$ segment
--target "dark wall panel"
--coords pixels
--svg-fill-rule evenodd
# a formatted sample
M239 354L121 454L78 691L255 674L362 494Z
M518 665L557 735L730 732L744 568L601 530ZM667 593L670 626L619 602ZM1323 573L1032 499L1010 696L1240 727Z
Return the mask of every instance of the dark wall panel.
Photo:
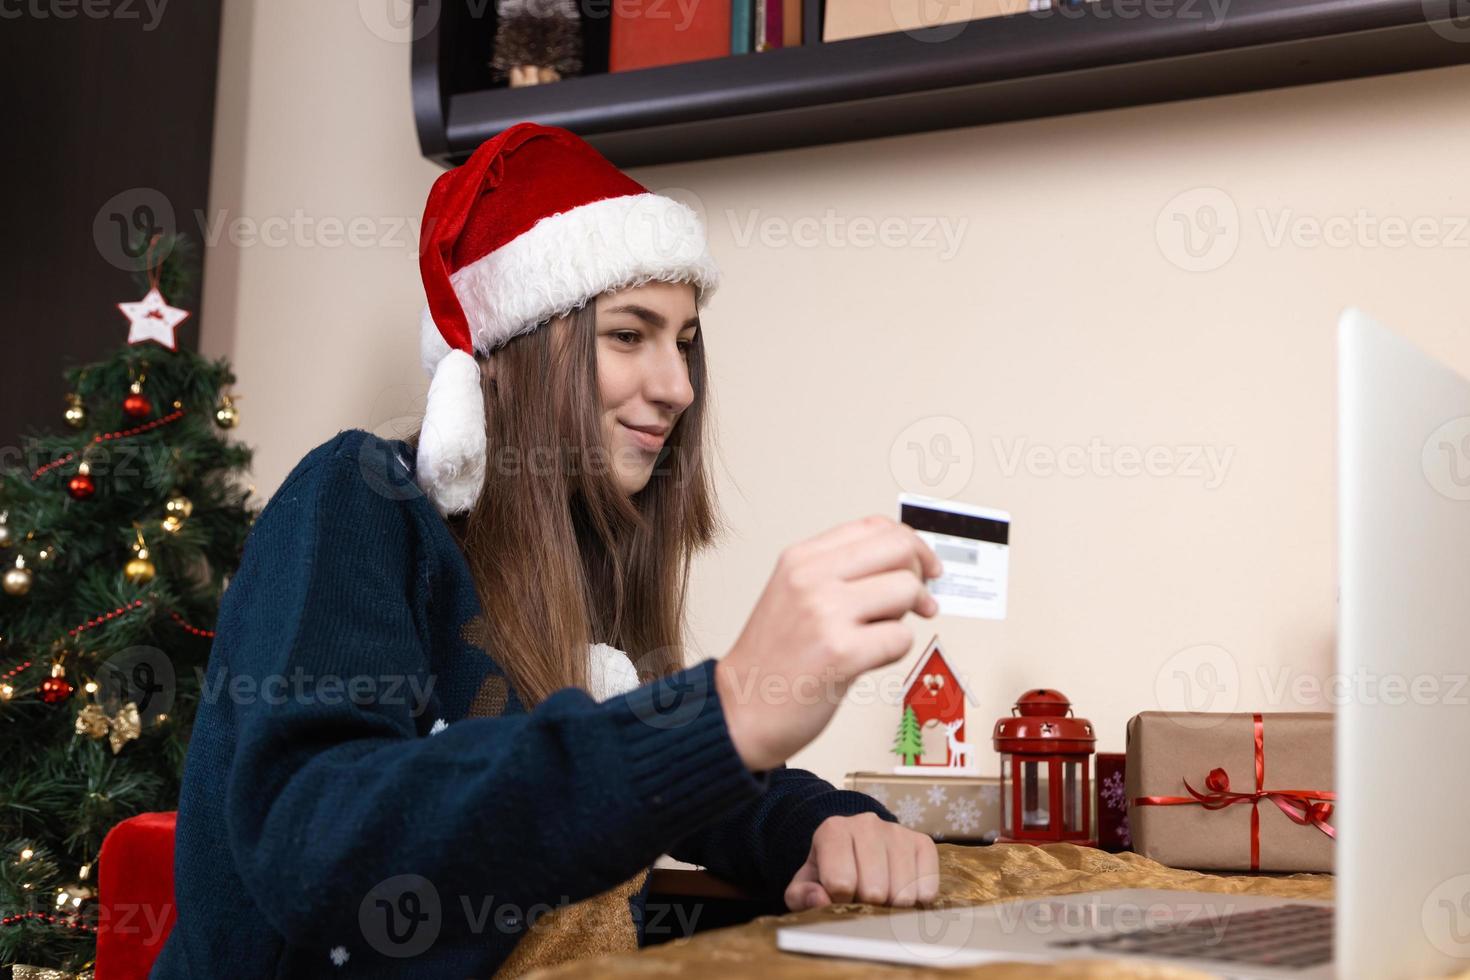
M145 207L166 225L169 211L178 216L177 228L194 229L193 211L207 209L220 23L220 0L27 0L0 4L0 105L0 198L7 221L0 239L0 447L6 454L0 465L16 463L20 434L32 427L53 429L61 423L64 366L95 360L126 339L126 321L114 304L140 298L124 263L118 219L130 221ZM197 350L200 327L196 294L187 305L195 313L179 327L179 344Z

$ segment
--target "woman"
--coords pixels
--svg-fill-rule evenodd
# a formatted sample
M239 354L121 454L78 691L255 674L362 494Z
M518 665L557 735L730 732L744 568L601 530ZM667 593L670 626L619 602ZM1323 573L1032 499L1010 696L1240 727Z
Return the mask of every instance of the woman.
M863 671L900 659L913 641L902 615L938 611L922 580L940 573L936 556L906 527L878 517L848 523L786 550L734 647L722 658L684 667L680 641L688 560L717 527L703 451L706 375L699 312L717 281L696 216L681 204L649 193L567 131L523 123L502 133L436 182L426 205L421 263L429 305L421 327L424 364L433 378L422 430L410 441L388 441L351 429L309 453L262 511L225 597L186 765L176 844L177 920L153 976L504 975L549 963L639 945L650 862L668 852L797 909L850 899L906 906L932 899L938 885L935 847L872 800L782 764L827 724L845 687Z

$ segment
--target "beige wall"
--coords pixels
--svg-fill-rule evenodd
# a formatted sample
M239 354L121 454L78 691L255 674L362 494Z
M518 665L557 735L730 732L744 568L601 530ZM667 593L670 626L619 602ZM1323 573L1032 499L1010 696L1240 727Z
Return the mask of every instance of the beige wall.
M1195 704L1286 709L1323 704L1289 686L1330 671L1334 619L1333 324L1340 307L1356 303L1470 374L1470 310L1463 288L1470 263L1470 199L1457 175L1470 154L1470 68L1455 69L641 170L639 180L703 207L726 281L704 320L714 367L722 497L732 532L696 569L691 626L701 652L718 656L736 636L781 546L855 514L895 511L895 494L907 485L1013 513L1010 617L1005 621L916 622L920 646L937 627L980 702L970 734L989 768L988 726L1028 686L1059 686L1099 728L1101 750L1122 750L1124 720L1139 709L1185 706L1181 677L1194 678ZM366 244L334 244L329 224L280 245L223 243L212 249L204 308L207 353L232 356L244 395L240 436L257 447L255 483L267 495L303 453L344 426L393 431L419 409L426 386L417 363L416 221L436 168L419 157L408 106L408 48L369 29L356 4L234 0L226 5L212 209L241 222L367 219ZM892 683L870 685L795 762L830 778L886 765L898 710L882 700ZM1045 454L1087 451L1154 450L1151 474L1122 475L1101 460L1064 475L1045 466ZM950 485L925 485L906 446L950 436ZM1420 242L1391 246L1379 236L1417 218ZM863 244L861 220L885 221L890 243ZM1195 256L1181 242L1179 217L1195 221ZM1220 216L1213 252L1199 235L1212 214ZM938 232L939 219L961 233L953 255ZM1195 462L1192 453L1214 454L1215 472ZM1314 222L1337 244L1312 241Z

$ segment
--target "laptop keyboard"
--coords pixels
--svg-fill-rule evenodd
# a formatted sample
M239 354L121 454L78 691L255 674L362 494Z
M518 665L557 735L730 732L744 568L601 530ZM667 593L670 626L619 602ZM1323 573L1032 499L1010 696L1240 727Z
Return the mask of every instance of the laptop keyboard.
M1309 968L1331 962L1333 939L1333 907L1327 906L1287 905L1172 923L1161 923L1139 930L1089 938L1056 942L1053 946L1066 948L1089 947L1107 954L1186 958L1281 968Z

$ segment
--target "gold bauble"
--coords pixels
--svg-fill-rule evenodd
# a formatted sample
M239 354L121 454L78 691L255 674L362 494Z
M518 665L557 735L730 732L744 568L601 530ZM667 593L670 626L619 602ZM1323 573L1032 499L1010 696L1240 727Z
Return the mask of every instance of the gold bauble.
M181 493L176 493L166 501L164 507L166 515L162 522L162 528L171 533L177 533L182 527L184 522L192 513L192 501L186 496Z
M69 392L66 396L66 408L64 412L64 419L71 428L81 428L86 422L86 411L79 394Z
M216 421L219 426L227 429L236 427L239 420L239 414L230 395L221 395L221 401L215 412Z
M32 586L33 578L32 572L24 566L24 561L22 557L17 555L15 567L6 570L3 576L3 589L6 594L13 596L23 596L27 594Z
M133 585L142 585L152 581L156 574L155 564L147 558L135 557L127 562L124 571L125 576Z
M9 547L11 543L11 532L7 523L0 522L0 548Z

